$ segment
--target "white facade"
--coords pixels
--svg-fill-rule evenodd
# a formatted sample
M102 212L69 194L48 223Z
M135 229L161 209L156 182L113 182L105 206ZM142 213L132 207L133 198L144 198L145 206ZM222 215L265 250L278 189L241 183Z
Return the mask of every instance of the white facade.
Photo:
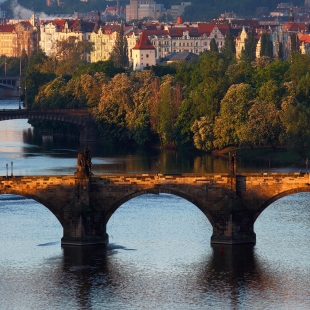
M91 32L83 32L80 28L78 25L79 21L74 21L76 24L74 27L69 27L68 21L60 20L56 20L51 22L42 24L40 26L40 48L45 52L47 56L52 56L50 55L56 54L56 45L57 41L67 40L68 38L73 36L76 37L77 41L81 41L85 40L90 41L90 36ZM90 55L85 55L85 60L90 61ZM73 21L69 22L73 23Z
M132 49L133 69L135 71L140 71L149 66L156 65L155 52L155 50L153 49L148 50L142 49L141 50L137 49Z

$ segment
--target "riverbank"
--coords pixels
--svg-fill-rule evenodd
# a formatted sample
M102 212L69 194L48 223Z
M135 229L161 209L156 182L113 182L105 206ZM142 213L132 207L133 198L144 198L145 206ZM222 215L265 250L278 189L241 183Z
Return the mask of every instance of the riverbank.
M292 153L287 151L286 147L278 147L275 151L271 148L265 147L249 149L251 148L244 148L228 147L221 150L216 150L212 152L213 155L228 156L230 152L236 152L238 157L247 158L257 159L261 160L272 161L280 163L291 164L289 165L296 164L300 164L305 163L298 154Z

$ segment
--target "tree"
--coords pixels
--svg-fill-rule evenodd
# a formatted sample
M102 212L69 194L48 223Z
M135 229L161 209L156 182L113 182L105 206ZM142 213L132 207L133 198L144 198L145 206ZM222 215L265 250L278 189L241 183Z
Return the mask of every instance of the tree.
M285 75L287 79L288 80L292 80L290 81L294 82L296 86L298 84L300 79L307 74L310 70L310 57L307 55L302 54L298 53L291 54L290 65Z
M109 60L105 61L100 61L93 63L87 64L80 67L74 74L74 76L78 76L84 74L88 74L93 75L97 73L103 73L106 77L111 78L113 78L116 74L123 73L125 72L124 68L116 68L112 60Z
M251 84L253 79L254 69L249 62L240 60L237 63L229 65L225 73L228 79L228 81L229 85L242 83Z
M79 67L85 63L86 54L88 54L92 51L93 47L93 43L86 40L80 41L75 36L71 36L65 40L61 40L56 42L56 54L51 56L54 57L56 65L55 73L59 76L66 74L73 74Z
M300 51L299 45L299 41L297 35L294 33L293 32L290 36L291 44L291 53L299 53Z
M248 37L249 38L245 39L245 48L242 50L241 55L241 59L250 62L255 60L256 56L256 45L254 36L252 32L250 32L252 31L248 32Z
M271 101L265 101L255 100L249 110L248 115L249 115L247 123L247 135L248 143L252 146L271 146L274 151L276 146L280 144L281 138L284 132L284 128L281 119L281 110L277 109L276 105Z
M202 150L206 151L210 151L214 149L213 140L214 142L214 122L212 118L208 117L201 117L200 119L195 121L191 128L191 130L193 133L193 141L196 148Z
M283 44L281 41L279 44L279 49L278 53L277 58L281 60L284 58L283 48Z
M226 58L230 60L234 58L236 54L235 41L233 35L229 33L230 34L226 34L224 44L223 50L222 51Z
M219 50L218 51L218 46L214 38L213 37L210 41L210 51L213 52L218 52Z
M291 104L284 110L283 117L283 122L285 129L286 145L290 151L296 153L304 160L309 156L310 150L310 129L309 125L310 119L310 109L306 105L301 103L295 104L297 105Z
M85 54L89 53L92 51L93 47L93 43L86 40L84 40L80 41L76 36L69 36L68 39L56 41L56 56L58 60L72 60L76 61L81 60L85 58Z
M273 46L272 42L269 38L269 34L267 33L263 33L261 37L261 45L260 56L266 56L272 58L273 58Z
M115 45L111 53L110 59L112 60L116 68L123 67L128 67L129 62L128 57L128 44L127 39L124 33L123 25L122 24L120 30L117 34L116 38Z
M160 97L158 109L157 113L159 121L157 126L157 130L160 137L161 145L164 146L175 142L175 131L174 129L182 99L182 93L181 89L180 84L176 82L172 76L168 75L164 77L160 86Z
M219 114L215 121L214 130L215 139L214 142L214 146L218 148L222 148L231 144L238 145L246 143L246 124L248 117L248 111L250 107L251 102L253 99L253 90L250 85L246 84L239 84L237 85L232 85L229 89L221 102L221 106Z

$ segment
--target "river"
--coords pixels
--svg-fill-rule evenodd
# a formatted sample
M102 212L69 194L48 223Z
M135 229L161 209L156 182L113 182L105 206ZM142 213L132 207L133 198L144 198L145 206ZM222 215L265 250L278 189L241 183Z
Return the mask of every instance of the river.
M310 309L310 193L301 193L285 197L275 202L264 211L255 223L257 242L255 246L225 246L221 252L218 247L210 245L212 227L201 211L189 202L179 197L167 194L139 196L123 204L113 215L107 225L110 242L106 248L96 247L61 247L62 227L54 216L42 205L25 197L0 194L0 309L186 309ZM71 174L76 170L76 154L83 146L74 141L42 137L31 129L25 120L0 121L0 174L6 175L6 163L10 174L12 161L14 175ZM188 153L130 150L114 146L93 145L93 173L98 174L104 173L135 172L225 172L227 168L226 159ZM299 169L288 167L269 167L269 163L240 163L238 169L245 171L264 169L274 171ZM0 108L15 108L17 102L0 102Z

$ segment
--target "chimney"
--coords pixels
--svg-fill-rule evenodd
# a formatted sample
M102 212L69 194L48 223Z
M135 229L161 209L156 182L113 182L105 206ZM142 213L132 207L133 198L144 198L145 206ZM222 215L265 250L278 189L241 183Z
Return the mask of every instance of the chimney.
M178 16L177 20L177 24L183 24L183 21L182 16Z
M120 0L117 0L117 6L116 11L117 15L120 15Z

